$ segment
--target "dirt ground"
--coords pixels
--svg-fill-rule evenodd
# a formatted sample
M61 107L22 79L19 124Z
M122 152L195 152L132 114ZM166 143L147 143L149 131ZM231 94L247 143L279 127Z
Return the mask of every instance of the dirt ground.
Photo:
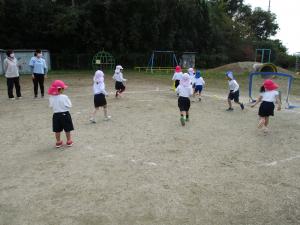
M111 121L103 121L102 111L98 115L96 124L90 124L88 120L93 106L93 97L91 91L91 76L65 76L64 81L70 86L66 93L74 104L71 113L76 131L72 132L75 145L71 148L54 149L55 140L51 128L52 113L48 106L48 99L32 100L32 84L29 77L22 77L23 100L7 101L5 81L1 78L0 89L0 140L1 144L0 159L0 225L199 225L273 225L300 224L300 109L284 110L276 113L270 124L271 132L267 136L256 130L258 108L253 109L248 106L242 112L236 104L234 112L226 112L226 80L223 88L214 89L212 84L207 87L203 101L193 103L191 107L191 121L184 127L180 126L176 95L170 89L167 81L159 78L128 76L127 91L123 99L116 100L113 95L108 96L109 113L112 117ZM107 77L107 90L113 92L113 82ZM50 75L47 84L60 76ZM245 89L242 94L243 101L247 101Z

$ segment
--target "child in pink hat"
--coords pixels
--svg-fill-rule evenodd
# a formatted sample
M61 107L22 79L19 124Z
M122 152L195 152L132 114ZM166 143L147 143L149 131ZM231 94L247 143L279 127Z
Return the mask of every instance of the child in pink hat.
M51 85L49 89L48 88L48 93L50 96L49 101L49 105L53 110L53 117L52 121L53 127L53 132L55 132L56 142L56 148L58 148L62 147L63 143L61 139L61 132L64 130L66 134L67 142L67 146L70 147L74 144L71 138L71 131L74 130L72 119L70 114L69 111L72 106L72 104L70 100L67 96L63 94L64 90L69 87L62 81L60 80L55 80Z
M185 73L182 77L180 81L180 83L176 89L176 93L177 92L179 96L178 101L178 107L180 111L180 121L182 126L185 126L185 123L189 121L189 115L190 103L190 99L189 99L192 95L193 94L193 90L190 79L189 74Z
M281 102L279 96L279 92L275 89L278 89L279 86L274 82L270 79L266 79L268 80L265 80L262 87L261 88L260 92L261 92L259 97L257 101L250 107L255 107L258 103L262 102L259 108L259 110L258 114L260 118L258 126L258 128L263 128L264 132L266 133L268 132L269 116L274 116L274 110L275 106L274 103L278 103L277 110L281 110Z

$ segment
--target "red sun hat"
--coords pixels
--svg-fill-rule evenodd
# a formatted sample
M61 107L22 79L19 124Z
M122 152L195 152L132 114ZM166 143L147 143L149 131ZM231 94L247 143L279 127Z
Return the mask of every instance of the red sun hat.
M271 91L276 89L280 86L274 82L270 79L268 79L264 81L263 85L266 90Z
M58 90L61 89L65 89L69 87L62 81L60 80L56 80L53 82L52 83L48 90L48 94L51 95L57 95L59 94Z
M180 73L178 72L182 72L182 70L180 66L176 66L175 71L175 72Z

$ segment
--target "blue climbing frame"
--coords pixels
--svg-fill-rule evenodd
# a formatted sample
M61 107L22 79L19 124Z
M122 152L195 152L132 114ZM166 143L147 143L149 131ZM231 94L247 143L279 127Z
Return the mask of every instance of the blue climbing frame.
M287 105L286 108L288 109L297 108L300 106L291 105L290 101L289 103L289 98L291 90L293 79L294 79L292 75L288 74L273 72L253 72L255 73L250 73L249 78L249 99L251 102L255 102L256 100L252 98L252 93L253 77L256 76L269 77L273 75L277 76L286 77L288 78L288 83L287 96L285 100L285 101Z
M173 68L178 65L178 63L175 52L173 51L166 51L154 50L152 53L148 63L147 70L151 69L150 70L152 74L154 68L157 67L166 67L166 65L155 65L155 56L158 55L165 55L165 62L168 55L169 59L172 64L172 68Z

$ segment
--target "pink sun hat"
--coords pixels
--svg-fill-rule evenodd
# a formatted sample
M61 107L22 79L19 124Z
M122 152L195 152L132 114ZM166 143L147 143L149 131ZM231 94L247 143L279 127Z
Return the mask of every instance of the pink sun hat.
M181 80L180 81L180 85L184 86L182 87L187 87L191 85L190 78L188 73L184 73Z
M61 89L67 89L68 87L63 81L59 80L56 80L53 82L52 83L48 90L48 94L51 95L57 95L59 94L58 90Z
M275 90L280 86L274 82L270 79L268 79L264 81L263 85L265 89L269 91Z
M94 82L99 83L103 82L104 80L104 74L101 70L97 70L95 73L94 78Z
M180 66L176 66L175 71L175 72L180 73L178 72L182 72L182 70Z

